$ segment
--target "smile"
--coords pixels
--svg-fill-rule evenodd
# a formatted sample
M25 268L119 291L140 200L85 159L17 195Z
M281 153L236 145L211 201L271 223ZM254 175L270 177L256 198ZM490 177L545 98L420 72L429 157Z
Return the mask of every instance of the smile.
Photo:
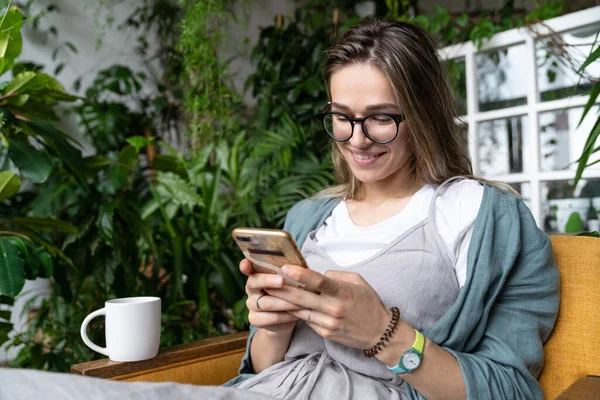
M355 163L362 166L370 165L376 162L384 153L374 154L361 154L355 153L350 151L350 152Z

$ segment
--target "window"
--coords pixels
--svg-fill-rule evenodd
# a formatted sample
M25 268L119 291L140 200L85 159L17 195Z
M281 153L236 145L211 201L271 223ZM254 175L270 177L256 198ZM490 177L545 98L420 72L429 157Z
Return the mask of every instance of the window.
M580 154L598 113L598 108L591 110L582 124L578 126L592 83L591 78L600 76L600 61L588 66L589 76L581 78L574 71L593 49L598 48L600 25L600 7L594 7L545 21L544 25L507 31L496 35L479 50L470 42L444 48L439 51L448 66L455 91L468 126L467 139L475 173L484 177L508 183L520 192L540 227L549 232L564 232L575 228L594 229L596 222L590 222L600 211L600 163L587 168L577 188L573 191L571 187ZM572 218L567 229L567 222L575 212L579 215ZM597 152L590 162L600 159ZM600 146L600 139L595 146Z

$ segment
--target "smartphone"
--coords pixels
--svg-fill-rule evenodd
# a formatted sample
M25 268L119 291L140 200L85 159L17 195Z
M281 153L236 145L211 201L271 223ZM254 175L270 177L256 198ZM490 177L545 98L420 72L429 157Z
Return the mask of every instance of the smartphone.
M281 267L286 264L293 264L308 268L308 267L293 237L287 232L283 230L273 229L251 228L240 228L233 229L232 234L233 238L246 258L252 262L255 271L262 273L272 273L277 274L283 277L286 284L304 289L305 285L288 277L281 271Z

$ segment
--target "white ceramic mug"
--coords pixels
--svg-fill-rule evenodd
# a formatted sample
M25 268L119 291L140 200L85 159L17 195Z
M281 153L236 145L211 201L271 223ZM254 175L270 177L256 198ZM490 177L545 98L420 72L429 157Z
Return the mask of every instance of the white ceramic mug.
M131 297L107 300L104 308L94 311L85 318L81 327L81 336L86 345L95 351L105 355L114 361L128 362L145 360L156 356L159 348L161 325L161 299L157 297ZM105 327L106 347L101 347L93 343L88 337L86 331L88 325L91 320L99 315L105 315Z

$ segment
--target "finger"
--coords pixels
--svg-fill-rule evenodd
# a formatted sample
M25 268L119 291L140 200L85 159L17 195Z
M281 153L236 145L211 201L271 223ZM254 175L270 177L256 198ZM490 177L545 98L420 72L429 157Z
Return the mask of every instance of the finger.
M284 311L285 312L249 312L248 319L250 324L259 328L267 327L297 320L297 317L289 313Z
M366 282L362 276L359 273L340 271L333 270L329 270L325 272L325 276L329 278L334 280L346 282L359 285Z
M278 275L274 274L254 273L248 277L246 284L246 291L250 293L258 292L264 289L269 288L280 288L284 286L284 278Z
M269 295L280 299L306 309L316 309L320 311L324 311L324 308L328 302L324 301L322 296L305 290L300 289L287 285L286 285L281 288L269 288L265 290Z
M289 311L290 314L309 323L311 326L315 326L329 331L336 331L339 327L340 321L316 310L312 310L309 315L308 310L300 310L298 311Z
M325 293L334 296L338 292L339 287L336 281L310 269L294 265L283 265L282 270L287 276L304 284L309 289L321 293Z
M246 305L249 310L260 312L275 312L294 311L302 309L301 307L281 299L266 295L259 295L255 295L249 296L246 302Z
M252 266L252 263L247 259L245 258L240 261L239 266L240 271L245 275L249 276L255 272Z

